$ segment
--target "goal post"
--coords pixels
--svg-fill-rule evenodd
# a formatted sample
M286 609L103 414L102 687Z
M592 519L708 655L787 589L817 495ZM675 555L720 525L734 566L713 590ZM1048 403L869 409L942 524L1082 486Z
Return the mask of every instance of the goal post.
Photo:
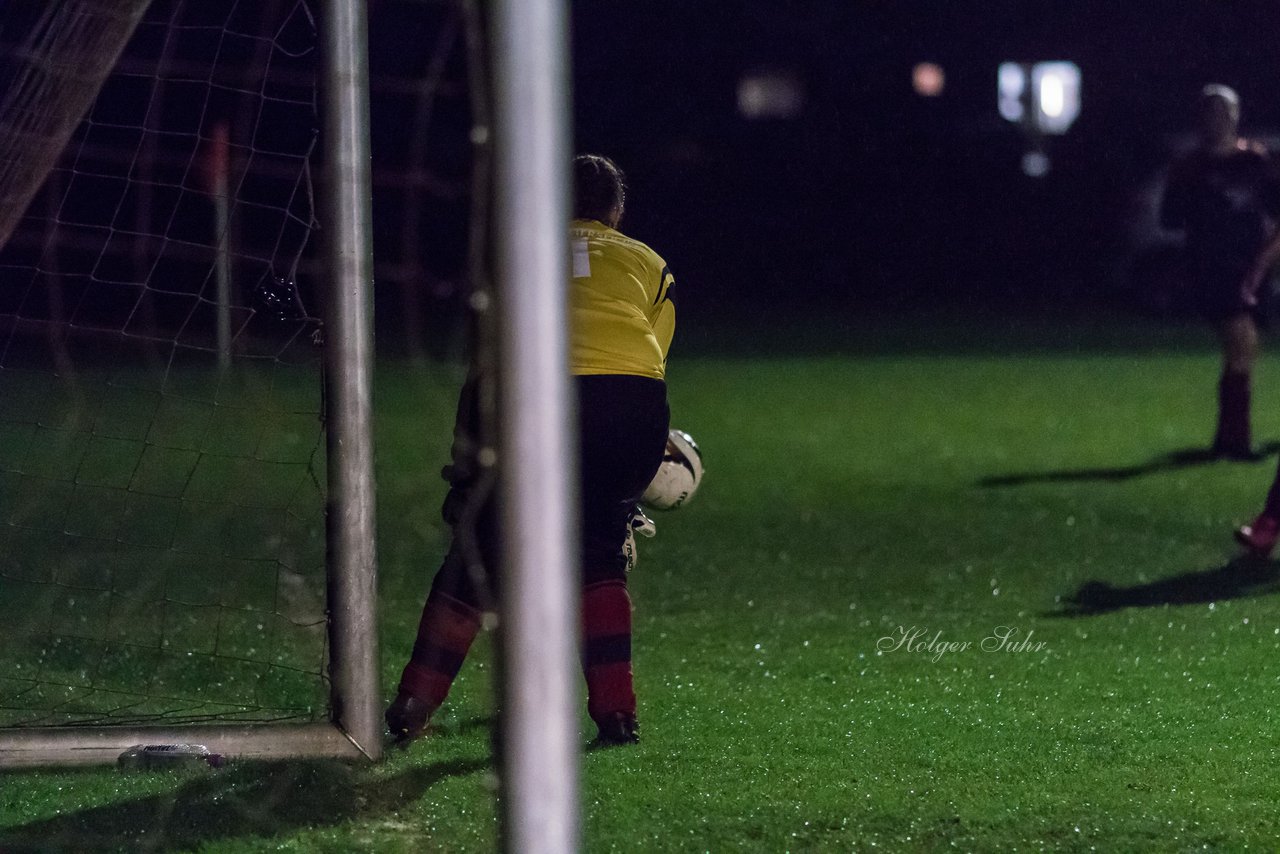
M328 510L330 639L335 721L369 759L380 758L382 724L378 684L376 539L372 422L372 370L373 360L372 303L373 268L370 187L369 100L366 0L325 0L326 214L330 222L325 247L330 322L327 329L327 387L330 501Z
M238 399L227 405L245 382L244 376L218 369L218 362L228 357L221 336L211 336L212 317L195 321L197 311L220 311L219 298L179 292L167 277L156 287L122 280L128 271L101 248L91 273L78 273L76 311L106 310L114 304L91 305L92 287L107 286L135 301L129 314L119 313L116 327L77 324L74 312L69 319L40 313L24 316L26 301L0 307L0 380L23 348L14 344L15 329L24 326L39 331L31 339L43 343L45 333L74 339L95 361L74 369L72 392L80 396L90 380L105 372L104 390L125 395L121 401L106 401L105 391L94 390L90 397L71 401L81 408L65 416L52 405L41 408L38 396L59 374L29 370L25 362L6 373L24 378L3 387L21 389L41 412L57 412L57 420L42 424L38 412L30 424L0 423L0 434L9 439L20 434L31 449L19 464L0 442L0 495L23 497L23 488L45 503L54 498L68 502L59 520L78 507L83 519L77 522L29 523L29 517L15 518L10 505L0 523L0 536L35 541L46 551L34 552L20 572L0 567L0 589L12 596L29 595L55 601L45 590L72 591L82 600L107 606L85 605L84 619L109 633L91 638L81 627L59 634L73 616L54 606L48 636L71 640L54 652L73 663L78 652L93 647L95 658L86 670L121 671L108 654L123 649L138 660L130 664L146 684L148 662L160 662L171 639L149 631L186 631L214 613L218 641L232 650L224 655L237 677L256 686L246 693L258 703L248 715L226 700L194 700L180 696L161 696L155 704L115 692L120 723L111 709L63 715L68 723L57 725L16 723L0 726L0 769L113 763L122 752L135 744L198 743L231 759L343 758L372 760L382 756L382 733L376 638L376 566L372 432L370 407L373 349L371 325L372 287L366 0L322 0L320 11L325 168L321 208L324 219L324 300L323 334L325 374L322 417L327 435L327 454L319 452L318 473L312 467L314 452L304 430L319 431L318 408L307 410L313 395L319 399L319 372L314 373L316 388L303 391L314 356L304 364L293 359L293 348L306 348L313 318L291 316L294 307L276 293L267 294L275 301L259 314L262 325L277 324L276 337L247 335L253 312L237 305L232 332L254 352L235 355L251 366L266 364L267 379L248 389L271 404L265 417L296 432L284 439L247 424L237 433ZM251 246L242 256L264 271L258 287L288 287L311 231L309 151L288 154L289 169L283 170L273 161L275 137L262 137L265 148L255 148L257 137L244 150L252 157L263 159L257 191L283 185L284 201L275 202L282 224L279 233L264 235L282 255L277 276L274 256L261 257ZM234 548L256 536L255 543L287 540L284 530L306 529L311 523L299 515L317 503L311 499L265 506L255 504L257 497L279 487L285 494L313 481L318 493L326 476L329 488L322 508L328 554L323 558L326 589L310 598L310 591L295 592L312 577L305 575L311 556L311 541L303 533L292 557L233 554ZM103 557L93 550L124 552L134 535L147 562L164 563L151 587L164 613L159 618L147 613L147 600L112 612L116 585L131 583L151 570L144 562L120 564L119 578L97 579ZM100 362L99 353L159 342L169 347L168 359L148 363L164 380L148 374L122 380L120 370ZM256 579L246 572L258 564L276 573L274 595L294 591L306 606L305 616L296 619L290 605L276 605L277 610L245 610L237 581L272 596L271 581ZM303 723L284 723L294 707L272 706L255 692L282 692L303 678L316 680L307 692L327 681L329 696L312 705L308 692ZM210 605L186 600L181 586L189 580L180 572L196 567L209 574L231 571L230 579L214 578L224 600ZM74 469L60 468L55 449L40 449L39 460L46 469L32 474L29 463L42 436L48 434L82 451ZM286 644L279 653L253 649L253 619L270 626L256 625L261 637L295 631L307 643L298 642L299 653ZM196 518L214 493L251 496L231 505L235 512L213 524ZM76 709L77 685L33 682L16 694L61 691L71 700L55 700L40 709ZM128 510L113 518L105 507L100 514L132 525L128 537L93 517L92 496L100 494ZM156 310L163 320L178 317L172 340L164 341L155 327L144 327L139 320L149 300L165 299ZM164 235L156 242L188 253L164 271L188 269L201 246L191 239L173 240ZM202 555L183 551L174 542L212 533L231 538L230 546L217 542ZM74 537L79 551L46 573L37 565L42 557ZM283 88L299 85L300 74L291 71L270 90L248 90L281 105ZM286 11L290 20L314 23L309 0L273 6ZM312 124L308 121L297 134L297 122L270 130L308 147ZM165 191L189 201L196 196L185 183L167 184L157 181L152 185L159 203ZM180 478L155 468L155 460L187 460ZM46 279L58 281L36 262L27 293L32 294ZM167 258L148 255L146 245L139 255L150 276ZM141 194L130 184L116 210L116 216L127 204L145 208L132 197ZM245 457L233 457L225 449L241 438L252 448ZM248 218L265 208L260 196L248 203L238 202ZM289 655L310 654L313 646L322 647L305 666L293 663ZM314 95L314 78L307 76L308 95L295 104L304 110ZM183 434L184 439L156 440L161 427ZM297 59L314 45L297 52L291 46L272 54ZM0 671L0 683L12 685L27 678ZM254 35L236 34L248 45L266 44L270 41ZM167 309L177 301L193 306L185 316ZM204 131L198 129L171 135L197 140ZM173 163L161 160L156 168L174 175ZM183 708L168 720L165 702ZM38 112L41 103L33 96L24 109ZM199 217L191 217L206 237L210 229ZM174 654L167 666L182 668L184 660ZM49 8L87 5L83 2L47 4ZM165 399L164 386L178 386L172 399ZM193 496L178 491L194 485L201 491ZM52 232L61 223L50 215L47 227ZM174 98L173 108L188 105L190 99ZM189 70L183 71L182 85L193 84ZM261 688L264 676L283 680ZM49 52L54 61L67 62L51 47ZM218 445L213 452L193 439ZM151 128L139 127L136 136L145 137ZM230 709L230 716L220 719L218 709ZM173 223L184 208L174 205ZM113 693L88 685L87 692ZM137 482L149 478L145 489L135 488ZM130 170L141 169L135 154ZM32 251L24 245L15 249L28 255ZM169 23L170 34L177 29L174 17ZM208 6L199 6L195 12L208 14ZM312 709L327 716L316 721ZM8 601L11 613L21 603ZM29 482L44 490L32 493ZM253 531L238 530L237 526L253 526ZM162 522L172 526L158 534ZM135 640L147 632L146 644ZM209 413L221 419L209 424ZM235 435L219 435L220 427ZM108 447L115 458L98 449ZM209 657L220 655L215 646ZM61 151L50 154L55 162Z
M492 7L496 265L499 344L499 441L501 517L504 525L503 592L500 626L503 662L503 830L505 851L550 853L578 851L579 831L576 659L578 620L576 462L569 450L578 446L568 373L568 242L569 124L568 15L564 0L498 0Z

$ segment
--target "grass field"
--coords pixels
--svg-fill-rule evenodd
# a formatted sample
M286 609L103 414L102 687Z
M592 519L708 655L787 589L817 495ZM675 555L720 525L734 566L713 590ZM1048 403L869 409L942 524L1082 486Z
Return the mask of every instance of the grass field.
M673 418L703 446L709 475L694 504L661 517L633 576L641 746L583 753L584 831L588 851L1274 850L1280 835L1273 710L1280 695L1280 576L1275 565L1236 562L1229 527L1257 511L1275 464L1205 463L1186 453L1209 438L1217 367L1209 338L1198 331L1096 321L1079 328L1050 321L988 329L903 324L819 337L762 355L693 354L672 362ZM372 768L323 762L233 766L215 773L29 772L0 776L0 850L485 851L496 845L488 642L481 639L434 734ZM379 372L378 407L384 684L391 691L444 537L437 514L454 378L450 373L387 363ZM1260 368L1255 426L1262 440L1280 437L1280 359ZM1095 594L1084 609L1067 601L1090 581Z

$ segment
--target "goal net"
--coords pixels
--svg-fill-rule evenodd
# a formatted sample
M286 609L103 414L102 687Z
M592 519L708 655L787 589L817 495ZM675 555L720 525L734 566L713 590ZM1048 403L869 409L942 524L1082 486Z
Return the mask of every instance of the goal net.
M0 67L0 116L5 116L0 125L0 246L4 245L16 223L98 91L151 0L70 0L58 3L10 3L5 8L6 59Z
M307 0L77 0L6 4L0 17L0 244L0 701L0 735L24 728L324 721L330 715L326 657L325 453L322 388L323 335L313 253L312 160L318 137L317 80L320 55L313 10Z

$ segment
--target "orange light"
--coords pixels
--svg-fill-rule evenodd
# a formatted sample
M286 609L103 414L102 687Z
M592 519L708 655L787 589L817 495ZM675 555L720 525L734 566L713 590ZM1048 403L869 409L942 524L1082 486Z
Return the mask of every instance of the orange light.
M916 93L925 97L936 97L942 94L945 87L945 73L942 67L933 62L923 62L915 65L912 75L912 84Z

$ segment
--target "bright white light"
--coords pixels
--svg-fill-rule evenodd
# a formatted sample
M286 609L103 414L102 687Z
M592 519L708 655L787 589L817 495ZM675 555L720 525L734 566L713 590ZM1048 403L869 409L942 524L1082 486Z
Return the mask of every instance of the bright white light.
M1048 134L1062 134L1068 130L1079 114L1080 106L1081 73L1079 67L1070 62L1041 62L1032 67L1031 83L1037 98L1038 109L1035 118L1038 129Z
M1073 62L1038 62L1032 65L1010 62L1001 63L998 73L998 103L1000 114L1009 121L1030 124L1038 133L1061 134L1066 132L1078 116L1080 109L1081 71Z
M1047 76L1041 81L1040 96L1040 109L1047 116L1055 119L1062 116L1065 104L1065 97L1062 80L1056 76Z

